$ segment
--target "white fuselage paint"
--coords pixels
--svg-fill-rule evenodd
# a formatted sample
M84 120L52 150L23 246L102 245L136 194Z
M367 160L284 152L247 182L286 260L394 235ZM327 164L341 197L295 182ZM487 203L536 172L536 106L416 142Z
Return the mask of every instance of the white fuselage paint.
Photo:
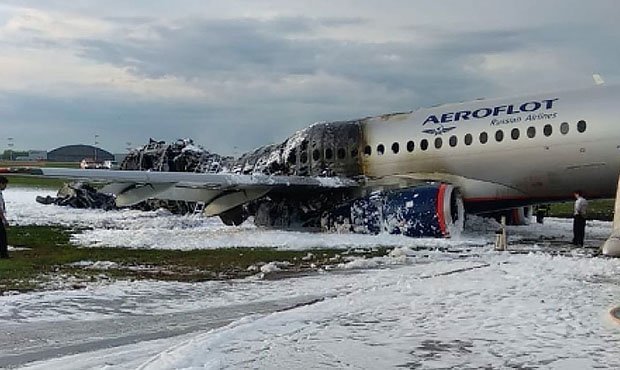
M583 189L591 197L610 197L614 195L620 168L620 86L600 86L588 89L513 98L481 100L471 102L445 105L398 115L370 118L365 121L363 130L366 143L372 148L372 155L362 155L364 173L371 179L407 178L450 182L459 187L466 201L499 200L507 199L538 200L569 199L574 189ZM528 127L535 127L536 133L532 139L527 136ZM479 138L484 131L488 136L487 144L481 144ZM544 126L550 124L553 132L547 137L544 133ZM585 132L578 132L578 121L585 121ZM519 129L519 139L511 139L511 130ZM498 142L495 135L498 130L503 131L503 140ZM472 137L472 143L466 146L464 137L469 133ZM435 148L435 138L442 138L442 148ZM414 150L410 152L406 149L408 141L414 141ZM561 133L561 124L568 123L568 133ZM383 155L378 154L377 147L382 144L386 149ZM428 140L428 149L421 150L422 139ZM452 136L456 136L457 144L451 147L449 141ZM398 142L399 152L394 154L391 146Z

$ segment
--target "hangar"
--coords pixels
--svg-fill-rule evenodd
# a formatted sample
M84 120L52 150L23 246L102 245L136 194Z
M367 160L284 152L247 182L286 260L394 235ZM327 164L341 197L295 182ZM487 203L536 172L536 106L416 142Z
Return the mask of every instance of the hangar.
M80 145L71 145L60 147L49 152L47 158L49 162L79 162L86 158L90 158L99 161L114 160L114 155L111 153L95 146L78 144Z

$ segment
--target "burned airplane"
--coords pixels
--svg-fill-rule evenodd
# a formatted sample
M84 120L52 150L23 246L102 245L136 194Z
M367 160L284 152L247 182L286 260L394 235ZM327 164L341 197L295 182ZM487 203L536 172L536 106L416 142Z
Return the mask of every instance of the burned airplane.
M588 89L504 99L480 100L346 121L316 123L294 134L281 144L264 146L235 159L215 160L198 172L177 172L165 159L160 169L111 171L40 168L37 173L42 176L107 182L102 191L115 195L117 205L129 206L151 198L200 202L206 216L219 216L227 225L238 225L251 216L257 225L281 228L303 228L372 233L384 232L416 237L450 237L461 230L465 213L482 213L505 212L517 223L522 222L523 211L533 204L570 199L573 189L587 189L590 198L613 197L620 168L620 132L616 126L620 87L597 86Z

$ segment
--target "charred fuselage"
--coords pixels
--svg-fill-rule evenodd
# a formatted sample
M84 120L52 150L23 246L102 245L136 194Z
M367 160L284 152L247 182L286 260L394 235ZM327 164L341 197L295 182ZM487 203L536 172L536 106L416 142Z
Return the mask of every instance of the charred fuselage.
M324 177L338 177L355 178L363 175L360 147L362 147L363 137L362 120L351 121L316 123L296 133L280 144L265 146L245 154L237 160L232 169L234 173L249 174ZM256 224L264 226L283 228L321 228L321 218L330 210L360 196L360 189L332 189L326 190L318 189L307 192L294 191L290 189L272 190L268 195L249 204L243 206L247 211L247 215L252 215Z
M323 177L355 177L363 174L360 156L360 148L363 141L362 120L350 121L317 123L296 133L281 144L265 146L245 154L237 160L231 171L238 173L250 174L285 175Z

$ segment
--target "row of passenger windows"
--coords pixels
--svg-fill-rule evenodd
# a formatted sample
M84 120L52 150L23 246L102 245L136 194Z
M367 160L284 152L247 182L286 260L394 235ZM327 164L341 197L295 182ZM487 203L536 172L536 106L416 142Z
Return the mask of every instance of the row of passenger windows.
M553 135L553 125L547 124L542 128L542 134L546 137ZM494 136L496 142L502 142L505 138L504 130L500 129L495 131ZM560 124L559 130L562 135L566 135L570 130L570 125L566 121ZM513 128L510 132L510 138L517 141L521 136L521 132L519 128ZM489 134L486 132L481 132L478 137L479 144L486 144L489 140ZM529 126L525 133L528 138L534 138L537 134L535 126ZM586 131L587 125L584 120L577 121L577 130L580 134ZM463 137L463 141L466 146L472 145L474 139L471 134L467 134ZM459 139L454 135L447 140L450 147L457 147ZM433 144L436 149L442 148L444 144L442 137L436 137ZM424 151L429 148L429 141L426 139L422 139L419 144L421 150ZM395 154L400 153L400 146L398 142L394 142L391 147L391 151ZM413 152L415 148L415 141L407 141L406 148L408 152ZM385 155L385 145L379 144L376 149L378 155ZM366 146L363 153L368 156L372 154L372 150L370 146Z
M547 124L542 128L542 134L546 137L553 135L553 125ZM478 137L479 144L486 144L490 138L488 132L481 132ZM561 134L566 135L570 130L570 125L566 121L560 124L559 130ZM510 132L510 138L517 141L521 136L521 132L519 128L513 128ZM501 129L497 129L494 134L495 142L501 142L504 140L504 131ZM338 159L342 160L346 158L347 154L347 150L343 148L338 148L335 154ZM534 138L537 134L535 126L529 126L525 133L528 138ZM587 125L584 120L577 121L577 132L582 133L586 131ZM326 148L324 154L326 160L334 160L334 150L331 148ZM471 146L474 140L472 134L467 134L463 137L463 141L466 146ZM448 138L448 145L451 147L456 147L459 140L457 136L453 135ZM433 143L435 148L439 149L443 147L443 137L436 137ZM429 148L429 140L423 139L419 142L420 150L424 151ZM321 159L321 151L315 148L312 152L312 160L317 161ZM406 143L406 148L407 152L413 152L415 148L415 142L411 140ZM384 155L387 148L382 144L378 144L376 150L378 155ZM392 153L396 154L400 152L400 143L394 142L391 146ZM307 163L308 159L308 153L302 152L300 156L301 163ZM352 148L350 154L351 159L358 157L358 148ZM373 153L371 146L364 147L364 155L369 156ZM288 161L294 164L297 161L295 153L291 153Z
M346 159L347 151L343 148L339 148L336 153L337 158L341 160ZM326 160L334 160L334 152L332 148L327 148L324 154ZM313 161L317 161L321 159L321 151L318 149L314 149L312 152L312 157ZM305 151L300 154L300 163L308 163L308 155ZM290 153L288 160L290 164L294 164L297 162L297 158L294 152ZM358 148L353 148L350 153L350 157L354 158L358 156Z

